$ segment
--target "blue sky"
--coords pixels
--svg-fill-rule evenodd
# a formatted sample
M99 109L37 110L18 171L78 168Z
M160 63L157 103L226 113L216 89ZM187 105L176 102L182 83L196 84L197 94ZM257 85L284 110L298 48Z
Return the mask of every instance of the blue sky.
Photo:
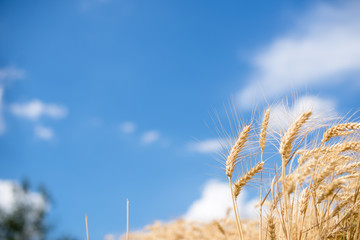
M139 229L157 219L168 220L184 215L195 200L200 199L205 182L225 179L213 154L217 147L212 133L210 113L215 109L220 111L220 118L225 119L223 104L233 99L246 122L250 120L253 106L266 104L296 94L303 103L319 107L319 113L326 108L344 114L358 109L360 97L360 19L357 15L360 5L350 1L176 1L96 0L51 1L0 1L0 88L1 92L0 111L0 179L19 181L26 177L35 185L42 183L49 189L55 201L51 209L51 221L58 226L56 231L69 233L84 239L84 213L89 215L90 233L93 239L101 239L108 233L118 235L124 232L126 224L126 197L131 201L131 230Z

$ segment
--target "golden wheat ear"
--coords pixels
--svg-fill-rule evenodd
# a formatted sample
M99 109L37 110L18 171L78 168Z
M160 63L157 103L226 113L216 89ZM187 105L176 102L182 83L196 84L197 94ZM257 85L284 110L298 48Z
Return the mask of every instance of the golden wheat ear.
M259 144L262 152L264 151L265 147L266 138L267 132L267 128L269 123L270 115L270 109L268 108L265 113L264 115L264 119L263 119L261 131L260 136Z
M326 130L326 131L324 134L321 142L324 143L331 139L331 138L339 136L345 136L354 132L350 130L360 130L360 123L342 123L344 124L339 124L332 127Z
M226 174L231 180L235 167L236 161L241 150L244 146L247 140L247 138L251 129L251 127L250 125L243 127L242 131L239 136L232 148L226 162Z
M237 198L240 193L241 190L246 184L248 182L259 172L263 169L264 162L261 162L257 164L236 181L233 187L233 191L235 199Z
M283 164L287 162L289 160L292 149L292 144L298 134L300 129L310 117L312 113L312 111L307 111L299 116L296 120L297 121L293 122L287 131L281 139L280 147L279 151L282 157Z
M268 216L267 222L268 226L267 229L268 227L268 232L267 234L269 235L269 239L272 240L276 240L276 231L274 219L273 215L271 214L272 215Z

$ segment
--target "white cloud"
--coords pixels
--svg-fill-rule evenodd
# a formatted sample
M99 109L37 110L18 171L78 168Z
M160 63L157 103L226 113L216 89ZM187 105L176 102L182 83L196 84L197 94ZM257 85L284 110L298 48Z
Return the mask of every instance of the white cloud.
M5 122L3 116L3 98L4 88L0 86L0 135L4 133L6 128Z
M16 80L23 79L25 76L25 71L21 69L17 68L13 66L8 66L0 69L0 135L4 133L6 129L5 120L4 122L3 114L4 102L3 104L4 87L8 82Z
M160 133L158 131L154 130L150 131L148 131L143 134L141 138L141 141L146 144L150 144L156 142L160 137Z
M327 87L323 84L331 84L337 81L346 81L348 74L360 73L360 3L351 2L340 6L317 5L314 10L300 19L301 24L294 27L292 31L278 38L253 57L253 62L255 70L249 80L249 84L238 93L238 100L242 107L250 107L252 103L257 103L265 99L269 99L280 96L287 93L292 90L303 90L308 87Z
M46 104L39 100L32 100L32 101L25 103L19 104L12 104L10 107L10 111L15 115L21 117L27 118L32 120L36 120L43 116L46 116L57 119L65 117L67 114L67 110L65 107L54 104Z
M336 105L334 101L329 99L325 99L315 96L304 96L300 98L291 106L286 102L283 102L271 107L270 119L269 124L269 130L278 131L287 129L290 125L299 115L308 110L312 110L312 115L307 124L314 124L318 126L338 116L335 109Z
M222 149L221 143L220 143L218 139L214 138L215 139L207 139L195 142L192 142L188 144L188 148L191 152L192 151L200 153L213 153L217 152Z
M67 114L67 109L62 106L54 104L48 104L43 102L39 100L34 100L24 103L4 104L3 98L4 92L4 86L9 82L15 80L21 79L25 77L25 71L21 69L16 68L12 66L8 66L0 69L0 135L4 133L6 129L6 127L3 115L4 106L14 115L20 117L26 118L32 120L37 120L42 117L45 116L56 119L64 118ZM49 128L41 126L35 126L35 135L42 139L51 139L53 136L53 130Z
M53 130L50 128L42 126L41 127L40 125L35 127L35 135L39 138L45 140L49 140L53 138L54 134Z
M125 122L120 125L120 130L124 133L132 133L136 130L136 126L135 123L131 122Z
M13 66L6 66L8 67L1 68L0 71L0 83L4 83L3 82L15 80L22 79L25 77L25 71L21 69L17 68Z
M107 234L104 236L104 240L115 240L115 235L113 234Z
M226 214L229 208L232 209L232 203L230 195L230 191L228 183L222 182L215 180L211 180L206 183L204 188L200 199L196 200L189 208L186 213L183 217L186 220L193 221L208 222L216 219L220 219L226 217ZM258 211L255 207L257 199L247 200L246 191L242 191L238 198L239 213L241 218L252 219L257 218Z
M8 212L12 210L14 201L13 184L13 182L0 180L0 208Z
M42 195L36 192L28 191L30 192L24 192L20 186L16 182L7 180L0 180L0 208L6 213L11 213L15 207L17 202L22 201L23 204L27 204L33 208L31 209L45 209L49 207L46 205L45 200Z

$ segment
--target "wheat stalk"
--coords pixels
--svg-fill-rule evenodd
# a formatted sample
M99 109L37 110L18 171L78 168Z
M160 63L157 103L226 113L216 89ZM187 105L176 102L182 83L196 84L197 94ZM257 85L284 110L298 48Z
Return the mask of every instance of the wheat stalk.
M282 175L281 173L283 186L285 216L288 216L288 201L287 197L288 193L286 189L285 177L286 175L286 166L290 158L290 153L291 155L293 141L294 141L296 136L297 136L300 129L310 117L312 113L311 110L306 112L305 112L298 117L290 126L287 131L281 138L279 152L282 158ZM286 237L290 238L291 234L290 230L287 233L289 236ZM288 219L287 222L291 222L291 219Z
M267 132L267 128L269 123L270 115L270 109L268 108L265 113L264 116L262 124L262 128L261 128L259 144L261 151L261 161L263 164L263 155L265 147L266 138ZM262 211L263 203L262 199L263 183L263 169L261 169L260 184L260 219L259 232L260 232L259 236L259 240L262 240Z
M127 228L126 236L126 240L129 240L129 201L130 200L126 199L127 205L127 226L126 230Z
M87 240L89 240L89 236L88 223L88 218L86 214L85 213L85 218L86 228Z
M231 191L231 196L233 204L233 207L237 224L237 227L240 239L243 239L243 235L241 223L239 217L238 211L236 205L236 198L233 192L231 179L232 179L233 174L238 156L240 152L244 146L247 140L247 138L251 129L251 125L248 125L243 128L238 138L232 148L227 158L226 165L226 174L228 177L229 184Z

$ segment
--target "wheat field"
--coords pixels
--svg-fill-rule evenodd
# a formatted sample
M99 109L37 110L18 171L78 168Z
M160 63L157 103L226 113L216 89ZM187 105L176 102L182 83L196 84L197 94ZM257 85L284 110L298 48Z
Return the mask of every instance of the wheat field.
M223 148L224 174L227 178L229 183L229 194L232 198L233 208L226 218L209 223L189 222L182 220L166 223L156 222L143 231L129 234L128 239L145 240L165 239L169 240L192 239L209 239L270 240L279 239L283 240L330 239L360 239L360 161L359 157L360 145L359 135L360 123L336 119L332 121L318 121L310 120L313 114L311 110L304 111L294 119L287 129L275 132L268 132L268 128L271 111L270 107L264 113L259 122L241 126L239 123L234 129L234 139ZM259 220L255 221L240 219L236 200L246 185L254 182L258 185L258 202ZM277 152L273 163L263 159L270 144ZM263 176L265 172L272 176L266 182ZM249 148L258 153L247 154Z

